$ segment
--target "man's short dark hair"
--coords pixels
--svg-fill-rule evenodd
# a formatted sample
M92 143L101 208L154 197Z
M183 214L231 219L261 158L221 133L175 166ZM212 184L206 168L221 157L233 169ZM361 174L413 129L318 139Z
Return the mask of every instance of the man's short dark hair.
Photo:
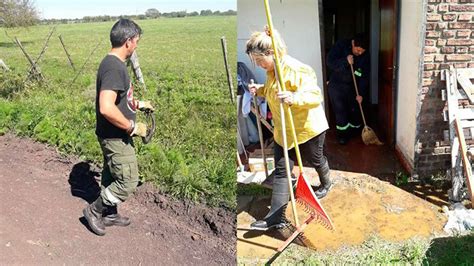
M354 46L359 47L360 47L367 50L369 47L369 40L366 34L364 33L359 33L353 37L354 45Z
M129 38L134 38L141 35L142 34L142 30L136 23L131 20L127 19L119 19L113 26L110 33L110 38L111 44L113 48L121 47Z

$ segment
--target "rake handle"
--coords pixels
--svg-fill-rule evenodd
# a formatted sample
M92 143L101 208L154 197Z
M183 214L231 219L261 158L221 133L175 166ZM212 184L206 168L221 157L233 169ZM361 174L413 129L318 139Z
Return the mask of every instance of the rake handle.
M358 90L358 88L354 73L353 65L350 63L349 63L351 70L351 72L355 89L357 97L358 96L360 96ZM363 120L364 124L364 128L365 127L367 126L366 122L365 117L362 106L360 102L358 102Z
M284 109L283 103L281 100L279 105L280 109L282 131L283 144L285 163L291 202L293 214L296 226L299 227L299 221L296 209L295 197L293 191L291 179L291 173L289 161L288 148L286 132L285 114ZM278 53L274 37L272 32L273 30L273 25L268 0L264 0L265 9L266 13L267 21L269 27L271 40L274 53L274 66L276 69L276 73L275 73L278 77L279 84L278 89L279 91L284 90L284 85L283 80L281 75L278 75L281 73L280 64ZM294 128L290 109L288 109L289 116L290 120L289 119L290 125ZM297 140L295 137L294 141L295 145L295 152L298 152L297 147Z
M315 216L311 215L304 221L304 222L301 226L297 226L297 229L277 250L279 252L283 252L290 243L300 235L311 221L315 219Z

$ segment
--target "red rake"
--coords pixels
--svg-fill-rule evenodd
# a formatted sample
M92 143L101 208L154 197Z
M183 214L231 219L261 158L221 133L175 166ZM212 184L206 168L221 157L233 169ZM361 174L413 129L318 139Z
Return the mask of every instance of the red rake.
M297 203L304 208L304 211L317 219L317 221L323 225L323 226L329 230L335 230L331 220L320 203L315 194L312 188L304 176L300 174L298 180L298 184L296 188L295 198Z
M295 227L297 228L293 234L278 248L278 252L282 252L292 241L302 233L308 224L314 220L322 225L329 230L335 230L331 220L315 195L313 190L304 176L300 173L297 184L295 195L296 203L303 208L304 211L309 214L308 218L304 221L302 225Z

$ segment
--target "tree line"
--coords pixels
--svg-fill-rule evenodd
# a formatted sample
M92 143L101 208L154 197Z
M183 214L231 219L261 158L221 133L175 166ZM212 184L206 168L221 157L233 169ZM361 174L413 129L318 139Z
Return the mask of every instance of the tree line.
M194 11L193 12L181 11L166 12L162 13L155 9L148 9L145 14L133 15L129 15L111 16L107 15L97 16L85 16L79 20L79 18L73 19L44 19L39 22L42 24L65 23L79 23L96 22L113 21L117 20L121 18L126 18L134 20L156 19L161 17L166 18L179 18L201 16L224 16L235 15L238 13L233 10L223 11L201 10L200 12Z
M200 16L224 16L235 15L238 13L234 10L220 11L213 11L209 9L198 11L188 12L185 10L181 11L165 12L161 12L155 8L147 9L144 14L134 15L108 16L110 15L92 16L84 16L83 18L69 19L40 19L39 14L34 4L33 0L0 0L0 27L17 27L30 26L38 24L75 23L114 21L122 18L126 18L136 20L154 19L162 17L169 18L178 18Z

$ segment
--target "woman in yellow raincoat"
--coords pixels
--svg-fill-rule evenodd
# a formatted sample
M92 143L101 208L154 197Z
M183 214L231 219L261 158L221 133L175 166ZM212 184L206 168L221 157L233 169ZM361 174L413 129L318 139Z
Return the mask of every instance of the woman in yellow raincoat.
M285 44L276 30L272 32L275 39L277 52L281 59L281 68L285 91L278 92L278 84L273 56L275 52L272 46L272 41L267 28L263 31L253 33L246 45L246 52L254 64L266 70L267 78L265 84L252 84L248 86L251 93L266 98L273 115L274 129L274 154L275 166L271 208L268 214L264 218L251 224L251 228L257 230L266 230L273 227L281 228L286 224L285 213L286 207L289 200L289 190L284 160L282 131L279 105L281 100L291 107L298 142L303 160L307 161L318 173L321 183L315 192L318 198L324 197L331 188L330 171L327 159L323 153L323 149L325 137L325 132L329 127L324 111L322 90L318 87L315 71L310 67L287 55ZM290 162L290 171L293 167L295 159L294 142L289 123L286 123L286 131ZM287 113L284 119L289 120Z

